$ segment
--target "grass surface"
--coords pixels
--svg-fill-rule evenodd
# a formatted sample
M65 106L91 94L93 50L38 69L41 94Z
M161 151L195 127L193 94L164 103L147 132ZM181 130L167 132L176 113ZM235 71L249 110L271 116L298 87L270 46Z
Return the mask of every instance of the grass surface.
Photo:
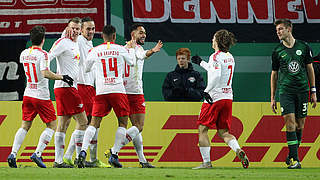
M305 168L298 170L289 170L285 168L251 168L247 169L237 168L219 168L195 170L188 168L160 168L150 169L132 168L114 169L106 168L102 169L96 168L77 169L79 168L69 169L54 169L52 168L42 169L34 167L24 167L16 169L2 167L0 170L0 179L23 179L27 180L32 179L43 179L47 180L54 179L61 179L65 180L69 179L73 179L77 180L82 179L128 179L132 180L137 179L141 180L152 179L193 179L197 180L202 179L275 179L297 179L301 180L306 179L320 179L320 168Z

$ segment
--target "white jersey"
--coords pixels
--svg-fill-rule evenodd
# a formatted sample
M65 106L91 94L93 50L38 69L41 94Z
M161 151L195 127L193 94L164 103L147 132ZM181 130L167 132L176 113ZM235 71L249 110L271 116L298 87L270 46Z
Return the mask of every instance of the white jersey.
M85 72L84 65L85 64L87 63L86 60L89 50L93 48L93 44L92 41L88 41L84 36L80 35L77 40L80 52L79 72L79 75L78 84L82 84L94 86L94 71L91 71L87 73Z
M48 79L44 77L41 73L42 70L48 70L49 68L48 53L40 48L31 48L33 47L26 49L21 53L20 58L20 63L22 63L24 68L25 74L27 78L27 85L24 92L24 96L26 96L43 100L49 100L50 98L50 94L48 84Z
M49 59L51 60L56 57L57 63L57 74L64 75L68 75L72 78L74 79L73 87L77 88L77 84L79 73L79 66L80 54L79 50L78 43L75 42L68 38L59 38L54 44L51 49L49 53ZM55 81L54 88L65 87L70 87L66 82L62 81Z
M144 50L142 46L138 45L135 48L135 50L136 62L134 67L131 67L127 65L125 66L124 83L127 95L128 94L143 94L143 84L142 77L143 71L144 61L147 57L146 54L147 50Z
M205 90L204 91L210 94L210 95L214 102L215 102L222 99L233 99L232 82L233 75L234 71L235 62L233 56L229 52L227 53L221 52L223 51L219 51L214 53L210 56L209 61L208 63L204 61L201 62L200 65L201 66L208 71L208 84Z
M96 95L115 93L125 93L125 89L123 83L123 74L125 63L125 61L128 65L133 66L134 64L134 49L127 49L123 46L107 42L109 43L104 43L90 50L87 59L87 64L85 64L85 68L86 72L88 72L95 68L96 91Z

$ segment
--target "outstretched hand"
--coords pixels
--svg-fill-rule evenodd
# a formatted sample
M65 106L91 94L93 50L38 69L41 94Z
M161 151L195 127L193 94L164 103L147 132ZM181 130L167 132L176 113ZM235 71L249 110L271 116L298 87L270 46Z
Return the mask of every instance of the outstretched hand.
M71 88L73 85L73 81L74 81L71 77L67 75L63 75L63 77L62 81L66 82Z
M198 65L200 65L200 64L202 60L200 56L196 55L192 57L191 60L192 62Z
M161 40L159 40L157 44L152 48L152 51L155 53L160 51L160 50L163 46L163 44Z

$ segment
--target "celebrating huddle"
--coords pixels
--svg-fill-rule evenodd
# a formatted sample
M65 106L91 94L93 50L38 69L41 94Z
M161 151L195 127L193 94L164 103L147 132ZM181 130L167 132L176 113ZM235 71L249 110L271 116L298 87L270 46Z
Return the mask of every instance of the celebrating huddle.
M10 167L17 168L16 157L20 147L37 114L47 126L41 135L35 152L29 158L40 167L46 168L41 156L43 151L54 135L55 151L55 157L54 168L93 167L109 167L122 168L118 155L122 147L132 141L139 159L139 163L142 168L155 168L146 159L143 152L142 137L141 133L143 129L145 117L145 103L142 78L144 61L153 54L160 51L163 45L160 39L152 49L148 50L143 49L146 37L146 30L142 24L133 24L131 28L131 40L124 46L116 44L116 29L111 25L105 25L102 31L103 44L93 47L92 41L95 31L94 21L87 17L82 19L76 18L71 19L62 37L54 43L49 53L41 49L45 40L45 28L41 26L36 26L31 29L30 34L32 46L21 53L20 60L24 67L27 78L27 85L24 95L22 107L23 112L21 128L16 133L11 153L7 159ZM292 23L287 20L277 20L275 24L280 43L272 54L271 91L271 107L275 114L277 108L275 98L279 73L280 100L282 115L286 123L289 152L286 162L289 169L300 169L301 165L298 156L298 149L301 141L303 128L307 111L309 87L307 82L310 82L312 108L316 107L316 90L310 50L306 43L294 39L292 35ZM233 55L229 52L230 48L236 41L234 34L224 29L216 32L212 39L212 47L215 51L209 58L208 62L202 60L200 56L192 56L191 61L206 70L208 74L207 88L199 93L204 100L197 123L199 134L199 150L203 160L202 164L194 169L212 168L210 155L211 145L208 135L209 128L217 128L218 134L224 141L236 154L244 168L249 168L249 159L235 137L229 133L232 119L232 106L233 98L232 81L234 73L235 61ZM105 151L105 155L108 159L109 166L97 159L97 146L99 129L103 118L109 114L113 108L118 120L118 127L116 131L114 145ZM64 155L65 135L72 118L76 120L76 127L71 136L68 148ZM57 108L58 124L56 120L55 110L51 101L48 85L48 79L55 80L54 91ZM56 58L57 66L57 74L49 70L50 61ZM90 151L90 161L86 161L88 148ZM128 118L133 126L127 129ZM76 151L76 160L72 161L73 152ZM298 82L299 88L295 89Z
M41 168L46 168L41 156L43 151L54 135L55 139L55 157L54 168L91 167L110 167L97 159L97 139L102 118L110 113L113 108L118 119L119 127L116 132L115 142L113 147L105 152L110 166L122 168L118 158L118 153L123 146L131 141L133 141L142 168L154 168L147 160L143 153L142 138L141 134L145 117L145 108L142 81L142 72L144 59L159 51L163 45L160 40L155 47L149 50L144 50L141 45L145 43L146 33L142 24L132 25L131 35L132 39L124 46L115 44L116 36L116 29L110 25L106 25L103 29L103 35L104 43L93 49L92 41L95 30L94 21L88 17L82 19L73 17L69 22L63 37L57 40L53 45L49 53L41 49L45 40L45 29L42 25L31 28L30 35L32 46L21 53L20 60L24 66L26 75L28 79L22 106L23 114L21 127L17 132L13 144L12 151L7 160L10 167L17 168L16 157L20 147L37 114L47 126L41 135L35 153L29 158ZM48 79L55 80L54 91L56 99L58 121L57 125L54 107L50 99ZM72 117L76 122L75 129L71 136L69 145L64 156L65 136ZM49 71L50 61L56 57L57 67L57 74ZM86 151L90 145L90 161L86 162ZM129 116L133 127L126 129ZM72 156L76 149L76 160L72 163ZM96 87L94 90L94 82Z

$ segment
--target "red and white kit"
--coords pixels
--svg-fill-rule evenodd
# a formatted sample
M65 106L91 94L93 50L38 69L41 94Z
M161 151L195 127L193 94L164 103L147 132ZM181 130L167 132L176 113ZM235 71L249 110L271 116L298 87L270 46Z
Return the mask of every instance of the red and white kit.
M125 66L124 78L124 82L127 95L128 94L143 94L143 86L142 75L143 71L144 61L147 57L146 54L147 50L144 50L142 46L138 45L135 48L135 52L136 62L134 67L131 67L128 65Z
M84 107L87 116L92 114L92 109L93 101L95 96L94 79L94 70L89 72L85 72L85 69L86 59L89 52L93 47L93 45L92 41L88 41L83 35L79 35L77 41L79 48L80 52L79 71L78 87L78 91L81 97Z
M202 106L199 119L198 118L197 125L201 124L211 128L213 128L214 124L217 126L217 129L230 129L230 127L232 116L232 102L233 96L232 85L232 81L235 63L233 56L229 53L225 53L221 51L218 51L211 55L208 63L203 60L200 64L203 68L207 70L208 74L208 85L204 91L210 94L210 95L213 100L213 105L208 104L205 100Z
M79 69L80 53L78 43L71 40L72 39L66 38L59 38L54 44L51 49L49 53L49 59L51 60L56 57L57 61L57 74L65 75L65 74L70 76L70 77L74 79L73 87L77 87L78 78L79 74ZM55 81L54 88L66 87L70 87L69 86L66 82L62 81Z
M49 53L49 59L51 60L56 57L57 67L57 74L66 75L64 74L68 75L75 80L72 87L63 81L55 81L54 88L54 92L56 97L57 107L57 113L59 116L66 115L72 115L80 113L84 111L83 104L80 96L77 89L77 85L79 74L79 67L80 55L78 43L73 41L68 38L59 38L54 44L51 49Z
M35 48L31 47L31 48L26 49L21 53L20 57L20 61L23 65L27 79L27 87L25 88L23 102L23 120L28 121L32 121L38 113L42 120L47 123L56 119L55 112L52 103L50 99L50 94L48 84L48 79L43 77L41 73L42 70L48 70L49 66L48 53L40 48Z
M142 46L138 45L135 48L135 50L136 62L134 67L131 67L128 65L125 66L124 77L124 83L126 91L128 98L130 109L130 114L145 113L145 102L143 90L143 85L142 76L143 72L144 60L147 58L146 53L149 50L144 50Z
M125 94L125 89L123 83L123 74L125 62L132 67L134 64L134 49L127 49L123 46L108 42L100 45L91 49L87 57L86 72L88 72L94 68L95 69L96 91L96 95L93 107L93 116L101 116L101 110L99 114L99 109L102 108L105 113L102 114L106 115L106 111L110 111L111 107L115 106L114 102L107 102L109 107L108 108L102 107L102 104L97 102L98 98L101 103L101 98L100 96L108 94ZM123 106L129 106L125 102ZM122 96L116 95L122 98L127 96ZM125 107L127 112L129 107ZM112 98L109 95L108 98ZM127 102L127 100L123 101Z

